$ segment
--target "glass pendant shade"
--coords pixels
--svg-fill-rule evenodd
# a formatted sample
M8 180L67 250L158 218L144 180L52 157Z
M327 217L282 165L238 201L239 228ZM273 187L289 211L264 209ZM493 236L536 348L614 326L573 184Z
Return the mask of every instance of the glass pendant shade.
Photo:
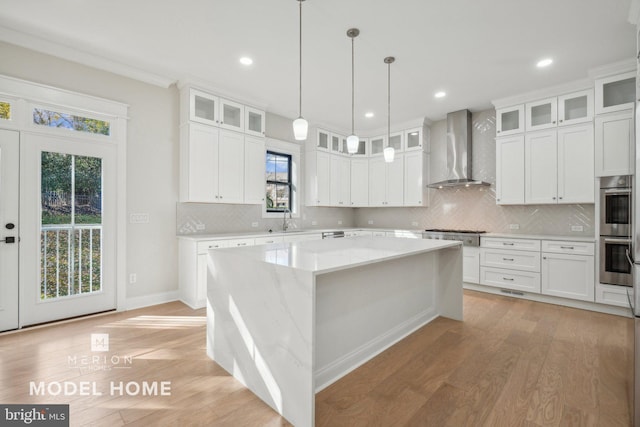
M383 151L385 162L390 163L394 161L395 155L395 149L392 147L386 147Z
M306 140L308 132L308 123L305 119L300 116L295 120L293 122L293 129L295 140Z
M347 139L347 150L349 154L354 154L358 152L359 140L358 136L351 134L353 135L348 136Z

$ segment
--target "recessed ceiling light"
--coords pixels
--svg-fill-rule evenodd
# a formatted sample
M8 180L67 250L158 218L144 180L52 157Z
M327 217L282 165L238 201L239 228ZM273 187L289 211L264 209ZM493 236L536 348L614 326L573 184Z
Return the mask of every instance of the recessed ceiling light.
M246 65L251 65L253 64L253 60L251 58L247 57L241 57L239 60L241 64Z
M433 95L437 98L442 98L446 96L446 92L442 91L440 91L436 93Z
M541 60L536 64L538 68L542 68L550 66L553 62L554 61L550 58L546 58Z
M374 117L374 113L372 112L367 112L366 114L365 112L365 116L366 118L370 118Z

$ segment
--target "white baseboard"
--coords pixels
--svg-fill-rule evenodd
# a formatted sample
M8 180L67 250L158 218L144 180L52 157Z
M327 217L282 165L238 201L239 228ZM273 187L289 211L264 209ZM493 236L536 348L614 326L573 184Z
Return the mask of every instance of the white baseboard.
M428 323L435 319L438 315L434 309L429 309L411 318L390 330L386 333L363 345L326 366L319 369L314 373L315 381L315 389L316 393L327 387L350 372L354 370L376 356Z
M126 303L125 310L131 310L175 301L179 300L179 291L172 291L136 297L128 298L126 299Z

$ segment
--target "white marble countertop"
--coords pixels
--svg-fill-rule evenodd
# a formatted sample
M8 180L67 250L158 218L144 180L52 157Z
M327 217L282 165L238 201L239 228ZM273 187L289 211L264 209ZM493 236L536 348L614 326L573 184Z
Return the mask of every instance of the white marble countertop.
M481 235L481 238L491 237L500 238L528 239L543 240L565 241L588 242L594 243L598 240L594 237L575 236L565 235L535 235L525 234L503 233L486 233Z
M313 273L320 274L361 266L378 262L449 248L461 247L461 242L436 240L386 238L382 237L357 237L348 239L330 239L261 245L236 248L212 249L211 253L215 252L227 257L238 256L241 263L249 259Z

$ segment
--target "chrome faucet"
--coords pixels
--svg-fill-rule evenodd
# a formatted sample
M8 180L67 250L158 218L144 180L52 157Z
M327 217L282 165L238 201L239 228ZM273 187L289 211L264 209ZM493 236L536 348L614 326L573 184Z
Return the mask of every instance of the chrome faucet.
M286 214L289 213L289 217L290 221L292 219L291 215L291 211L287 208L286 207L283 211L283 221L282 230L286 232L290 225L288 221L287 222Z

